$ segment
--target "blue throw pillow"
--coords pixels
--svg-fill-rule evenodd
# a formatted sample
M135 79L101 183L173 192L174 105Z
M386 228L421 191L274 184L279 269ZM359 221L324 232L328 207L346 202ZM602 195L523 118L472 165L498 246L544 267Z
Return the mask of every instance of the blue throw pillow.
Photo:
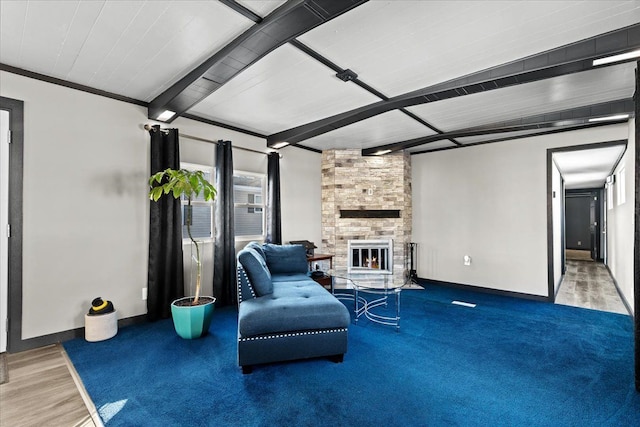
M267 265L269 269L273 274L288 273L308 273L308 265L305 248L301 245L286 245L264 244L263 248L266 258Z
M266 261L266 256L263 249L262 244L259 243L255 241L252 241L245 246L245 248L251 248L255 250Z
M273 285L271 279L271 274L267 266L265 261L259 253L255 249L249 248L245 248L238 254L238 258L246 272L250 282L258 296L267 295L273 293Z

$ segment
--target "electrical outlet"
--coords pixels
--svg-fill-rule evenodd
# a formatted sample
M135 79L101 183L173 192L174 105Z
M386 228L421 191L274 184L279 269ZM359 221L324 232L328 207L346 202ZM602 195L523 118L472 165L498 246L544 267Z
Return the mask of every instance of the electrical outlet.
M465 255L463 258L463 262L465 266L470 266L471 264L471 257L469 255Z
M147 300L147 293L148 291L146 287L144 288L142 288L142 300Z

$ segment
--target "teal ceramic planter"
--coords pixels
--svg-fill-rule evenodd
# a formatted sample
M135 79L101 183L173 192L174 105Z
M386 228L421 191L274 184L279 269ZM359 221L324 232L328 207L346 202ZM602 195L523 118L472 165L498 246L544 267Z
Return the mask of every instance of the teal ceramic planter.
M171 305L172 316L176 333L181 337L185 339L192 339L199 338L207 333L210 326L215 304L215 297L200 297L211 299L208 303L195 306L181 306L175 304L185 300L190 300L194 297L186 297L174 301Z

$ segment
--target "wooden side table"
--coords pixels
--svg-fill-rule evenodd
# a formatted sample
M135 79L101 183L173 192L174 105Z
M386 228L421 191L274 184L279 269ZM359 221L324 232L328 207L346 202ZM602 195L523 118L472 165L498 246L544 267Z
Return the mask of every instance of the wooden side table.
M329 260L330 265L330 269L333 269L333 262L332 260L334 256L333 254L315 254L312 256L308 256L307 259L309 266L309 270L313 272L313 262L320 261ZM322 285L323 287L328 288L333 292L333 285L332 277L326 274L321 277L315 277L311 276L313 280Z

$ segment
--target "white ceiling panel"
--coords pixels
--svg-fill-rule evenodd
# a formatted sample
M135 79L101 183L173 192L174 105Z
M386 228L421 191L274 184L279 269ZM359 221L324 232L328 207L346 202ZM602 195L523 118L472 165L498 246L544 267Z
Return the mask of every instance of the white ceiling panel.
M0 62L11 64L20 64L20 50L22 43L27 6L27 2L16 2L0 1Z
M218 2L204 1L53 1L0 2L2 34L0 62L20 68L142 100L150 100L243 32L252 26L253 22Z
M20 67L24 64L37 61L44 65L40 70L46 74L51 71L51 66L55 63L61 47L66 40L69 24L75 16L78 2L13 2L1 1L0 6L0 23L2 30L2 49L0 53L0 62L7 63ZM92 9L98 14L102 2L97 2Z
M415 106L408 109L444 132L541 114L545 112L556 111L620 99L630 98L634 92L634 78L635 63L628 63L606 68L595 69L588 71L525 84L502 88Z
M308 147L322 150L329 149L366 148L426 136L433 135L434 132L401 112L396 110L388 112L318 136L305 140L302 144Z
M612 172L613 168L623 154L625 149L625 145L617 145L613 146L584 150L565 152L557 152L553 154L553 159L559 170L564 180L567 189L588 188L597 188L603 186L606 178Z
M232 125L239 125L260 133L270 134L378 101L377 97L351 83L346 83L336 77L333 71L291 45L283 45L234 78L221 88L188 111L200 116L214 119Z
M337 67L353 69L362 81L386 96L395 96L632 25L636 32L640 27L640 0L522 1L435 1L375 0L364 3L298 37L309 49L308 54L287 43L243 70L189 110L191 114L266 135L286 131L291 140L315 148L368 148L430 135L434 132L397 110L337 129L342 124L334 122L322 129L335 129L306 141L301 139L323 119L325 124L340 113L366 110L381 99L352 82L346 83L335 77L335 70L322 64L318 54L335 63ZM240 35L257 24L223 2L206 0L0 0L0 63L143 101L152 100ZM628 63L411 107L410 111L444 132L527 117L632 97L635 63ZM240 4L264 18L287 2L283 0L239 0ZM443 140L409 149L413 152L451 146L451 141ZM502 134L457 139L464 143L481 142L508 135ZM619 32L635 50L640 48L633 32ZM616 37L601 40L605 49L615 50ZM269 44L264 37L253 39L259 49Z
M518 59L619 28L640 22L640 1L405 1L371 1L303 35L299 39L343 68L351 68L365 82L388 96L394 96Z
M268 0L239 0L238 2L248 9L252 11L258 15L262 17L266 16L282 5L287 1L285 0L280 0L276 1Z

